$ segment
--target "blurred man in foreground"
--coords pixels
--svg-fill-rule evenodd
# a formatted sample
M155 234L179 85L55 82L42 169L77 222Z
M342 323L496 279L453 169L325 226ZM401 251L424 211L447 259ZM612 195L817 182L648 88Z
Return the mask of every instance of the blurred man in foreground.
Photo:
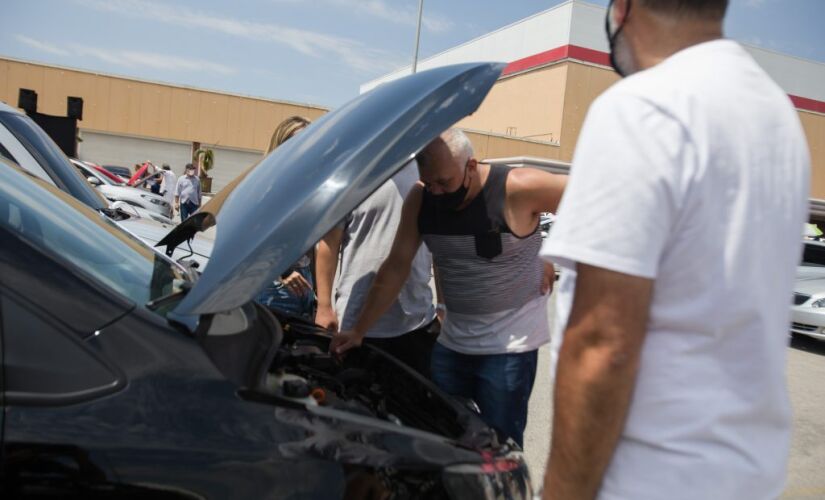
M612 64L621 75L630 75L600 96L590 108L577 145L569 183L543 254L563 266L555 323L565 334L552 337L557 356L552 445L543 494L549 499L766 499L779 497L783 488L790 433L790 412L784 379L789 307L795 268L800 256L801 228L807 214L809 157L799 119L788 97L735 41L721 39L726 0L614 0L607 12Z

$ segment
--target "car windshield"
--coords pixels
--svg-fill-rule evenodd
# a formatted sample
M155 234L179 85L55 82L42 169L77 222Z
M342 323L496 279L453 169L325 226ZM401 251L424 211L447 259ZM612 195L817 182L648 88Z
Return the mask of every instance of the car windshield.
M105 176L95 171L91 168L74 163L73 163L75 167L81 175L85 178L93 177L99 180L102 184L109 185L115 185L112 181Z
M802 261L802 265L806 266L825 267L825 245L821 245L809 243L805 243Z
M177 293L189 285L185 270L122 229L105 216L88 208L64 193L4 162L0 162L0 228L10 235L26 241L32 246L57 260L62 261L136 303L141 304Z
M114 174L106 170L101 167L97 167L88 165L90 171L93 171L96 175L99 178L108 184L118 186L126 184L121 178Z
M127 178L131 177L132 173L129 169L125 167L109 165L105 165L103 168L116 175Z
M108 207L108 201L95 189L88 185L84 177L78 175L74 170L70 161L49 136L29 117L18 113L0 113L0 121L33 158L37 162L40 172L29 172L49 179L60 188L85 204L95 209L104 209ZM25 163L19 165L28 170Z

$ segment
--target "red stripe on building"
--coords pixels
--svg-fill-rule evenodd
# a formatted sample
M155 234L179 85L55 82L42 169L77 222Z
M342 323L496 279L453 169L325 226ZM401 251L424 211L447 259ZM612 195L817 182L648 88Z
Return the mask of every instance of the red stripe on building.
M802 97L797 96L788 94L795 107L798 109L816 112L825 114L825 102Z
M523 71L562 60L568 58L568 46L562 46L556 48L517 60L510 63L506 66L502 73L503 76Z
M568 59L574 59L609 67L610 65L609 54L604 52L574 45L565 45L514 61L508 64L502 72L502 76L507 76L516 73L525 71L556 62ZM788 94L796 109L825 114L825 102Z
M610 66L610 58L608 53L573 45L568 45L568 49L569 57L591 63L606 66Z
M606 66L610 65L608 53L573 45L566 45L543 52L514 61L507 65L501 76L505 76L567 59L575 59Z

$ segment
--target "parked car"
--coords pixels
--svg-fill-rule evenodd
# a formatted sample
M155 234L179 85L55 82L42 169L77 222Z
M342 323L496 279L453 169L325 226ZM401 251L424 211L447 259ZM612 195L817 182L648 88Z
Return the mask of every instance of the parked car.
M32 174L64 191L92 209L110 218L130 233L138 236L151 246L155 245L171 228L166 219L156 220L159 216L122 201L109 202L80 174L50 137L30 118L18 110L0 102L0 157L6 158ZM208 257L211 252L213 238L207 233L199 235L195 240L188 242L187 247L175 250L173 257L178 261L186 260L203 268L208 261Z
M116 185L124 185L125 181L120 177L105 169L99 165L89 161L83 161L83 163L95 169L99 173L105 176Z
M0 164L0 229L3 233L0 262L5 387L3 449L3 497L36 495L115 496L159 495L176 498L531 498L532 492L524 457L512 440L501 438L469 408L378 349L366 345L339 359L328 353L329 333L297 319L277 315L252 300L264 284L278 275L439 133L477 108L504 68L502 64L465 64L426 71L383 85L326 115L278 149L212 201L213 210L192 216L165 237L167 252L205 227L218 225L210 266L200 275L180 267L122 232L116 225L56 190Z
M103 165L102 168L116 175L120 178L126 183L131 177L132 173L129 168L121 166L111 165Z
M545 239L549 234L549 232L555 220L555 215L549 212L545 212L540 214L539 228L540 228L542 238Z
M128 186L122 183L117 184L90 166L76 159L69 159L72 163L91 185L95 186L109 201L121 201L159 215L163 219L155 219L168 224L172 224L173 213L171 204L162 196L150 192L146 190Z
M821 340L825 340L825 242L809 240L804 242L802 262L797 269L793 303L791 310L792 321L791 326L791 333L804 335Z

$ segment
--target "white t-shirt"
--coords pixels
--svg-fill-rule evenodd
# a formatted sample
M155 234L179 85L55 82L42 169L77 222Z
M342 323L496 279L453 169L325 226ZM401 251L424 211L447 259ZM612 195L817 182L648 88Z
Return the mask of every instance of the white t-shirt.
M790 433L790 411L785 382L785 357L794 269L800 257L801 229L807 214L810 157L799 120L787 96L737 43L723 39L686 48L654 67L618 82L593 103L583 128L558 216L541 255L564 266L553 345L557 354L574 295L576 262L655 280L649 321L638 376L626 425L602 485L600 499L763 499L779 497L783 488Z
M342 331L353 328L363 307L376 274L389 253L400 221L404 200L409 192L418 180L417 164L413 160L379 188L347 216L342 224L343 234L340 262L335 281L335 309ZM369 338L388 338L400 336L427 325L435 319L435 310L429 283L432 266L432 256L422 244L412 262L409 276L402 287L397 298L390 307L376 322L365 335Z

